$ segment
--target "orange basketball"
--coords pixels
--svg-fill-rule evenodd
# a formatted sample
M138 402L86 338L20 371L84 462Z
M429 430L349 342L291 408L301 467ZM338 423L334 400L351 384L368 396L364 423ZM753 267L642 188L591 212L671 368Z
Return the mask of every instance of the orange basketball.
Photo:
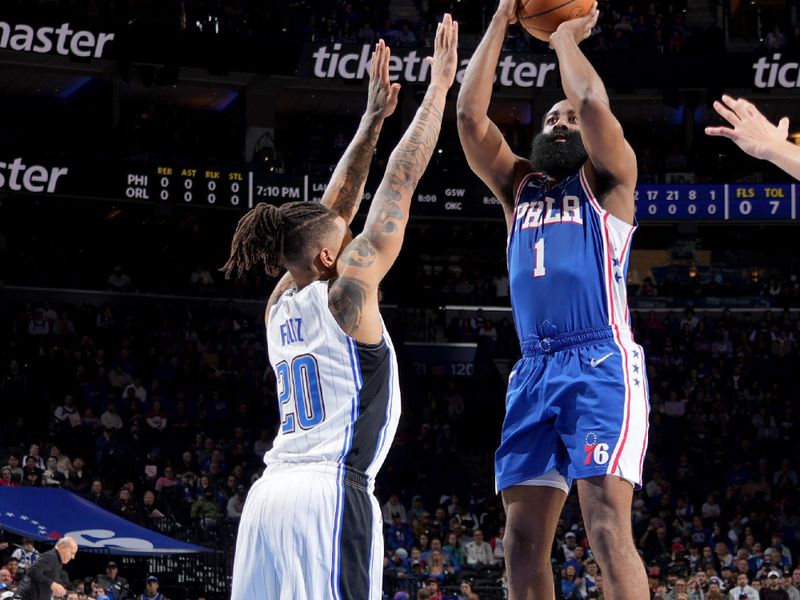
M544 41L549 41L550 36L563 21L584 16L591 10L594 0L518 0L517 7L517 16L520 24L533 36Z

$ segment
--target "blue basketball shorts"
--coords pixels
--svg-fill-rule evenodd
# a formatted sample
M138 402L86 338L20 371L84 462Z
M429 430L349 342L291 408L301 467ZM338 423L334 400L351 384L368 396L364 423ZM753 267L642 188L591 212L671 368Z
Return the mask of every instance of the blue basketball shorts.
M500 445L496 453L496 487L499 491L515 485L542 485L569 490L572 480L604 475L616 475L640 487L648 432L649 400L644 353L627 328L615 326L556 335L552 338L532 338L522 342L523 356L516 364L510 376L506 399L506 412Z

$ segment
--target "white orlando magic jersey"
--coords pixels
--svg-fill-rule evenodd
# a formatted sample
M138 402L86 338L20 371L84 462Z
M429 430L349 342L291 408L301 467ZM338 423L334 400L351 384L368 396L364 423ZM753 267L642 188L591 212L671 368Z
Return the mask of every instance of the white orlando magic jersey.
M361 344L343 332L328 308L328 282L318 281L299 290L288 290L270 310L267 331L267 339L270 361L276 375L281 424L272 448L265 456L265 464L321 462L342 463L374 478L384 461L394 437L399 419L401 407L396 355L385 326L382 341L375 345Z

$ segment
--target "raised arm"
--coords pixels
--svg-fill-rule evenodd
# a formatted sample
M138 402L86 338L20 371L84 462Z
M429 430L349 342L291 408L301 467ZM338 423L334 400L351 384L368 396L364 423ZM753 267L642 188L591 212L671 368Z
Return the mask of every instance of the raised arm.
M385 174L370 208L364 230L344 250L338 260L337 267L338 277L331 286L329 294L329 308L344 331L359 341L374 343L380 340L382 334L378 308L377 293L378 285L395 261L401 249L413 192L429 162L439 135L447 93L454 80L457 67L457 48L458 26L447 13L437 31L433 58L427 59L431 65L431 80L424 98L411 124L390 157Z
M357 212L362 198L370 164L384 119L391 115L396 108L400 84L396 83L392 84L389 79L389 66L390 50L381 38L372 55L367 106L355 135L336 167L320 202L335 211L350 225Z
M551 36L550 43L557 53L563 89L578 118L582 140L589 157L589 164L586 172L594 191L600 195L605 209L615 216L629 223L634 221L634 191L637 175L636 159L632 148L625 139L621 125L611 111L608 97L602 80L577 45L588 37L597 21L599 15L596 2L587 16L563 22Z
M372 54L367 105L355 135L337 164L321 200L321 204L335 211L349 226L357 213L362 199L371 161L384 119L392 115L396 107L401 84L396 83L392 84L389 79L389 68L390 49L381 38ZM266 319L272 306L286 291L294 286L294 280L287 271L280 279L271 293L267 303L265 314Z
M499 5L481 42L473 55L465 72L457 102L457 118L459 135L466 158L471 168L501 202L508 219L513 209L515 184L524 174L517 171L531 169L527 160L514 154L497 126L488 116L488 112L498 60L508 25L516 21L515 10L516 0L501 0Z
M745 152L753 157L771 162L796 179L800 180L800 147L788 141L789 119L783 116L777 126L772 124L753 104L743 98L735 99L724 94L721 101L715 101L714 108L732 127L706 127L705 132L711 136L728 137Z

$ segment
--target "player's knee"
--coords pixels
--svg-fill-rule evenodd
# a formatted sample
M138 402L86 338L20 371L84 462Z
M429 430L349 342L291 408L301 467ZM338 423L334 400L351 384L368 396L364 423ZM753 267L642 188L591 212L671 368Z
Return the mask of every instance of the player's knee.
M611 520L595 520L588 531L591 542L593 553L602 561L603 558L610 558L623 549L627 549L627 543L633 543L629 535L625 533L625 528L619 526Z
M530 527L522 524L516 524L509 522L506 526L503 540L504 548L512 552L525 553L538 553L543 545L543 541L540 536L537 536L536 531Z

